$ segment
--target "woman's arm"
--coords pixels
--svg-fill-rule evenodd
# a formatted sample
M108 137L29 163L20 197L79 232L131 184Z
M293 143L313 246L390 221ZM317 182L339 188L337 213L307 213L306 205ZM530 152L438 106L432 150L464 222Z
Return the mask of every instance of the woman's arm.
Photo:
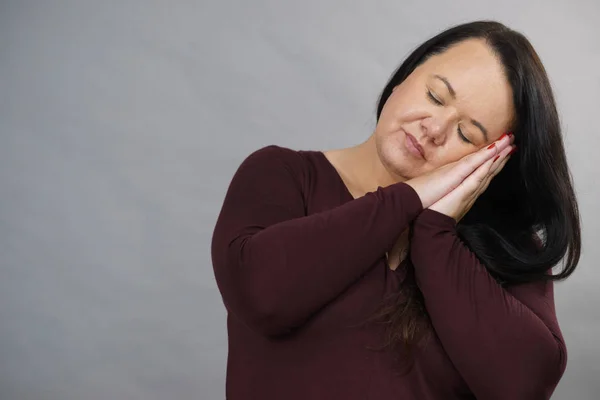
M286 333L301 325L313 314L337 296L362 275L393 245L394 241L424 207L416 191L406 184L400 183L383 188L330 210L306 216L302 184L303 167L294 151L276 146L268 146L253 153L243 162L235 174L228 189L212 238L211 253L216 280L227 309L262 334L273 335Z
M512 289L504 289L493 279L476 257L456 235L454 218L427 208L415 219L411 247L411 259L414 265L417 283L421 290L434 328L445 350L477 399L487 400L494 399L549 399L566 367L567 355L565 344L555 315L552 282L542 282L516 286Z

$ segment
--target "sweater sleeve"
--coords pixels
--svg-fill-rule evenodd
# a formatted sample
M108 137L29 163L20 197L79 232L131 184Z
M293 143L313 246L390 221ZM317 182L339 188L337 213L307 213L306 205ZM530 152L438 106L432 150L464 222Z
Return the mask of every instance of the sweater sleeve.
M371 268L423 208L419 197L412 187L401 182L382 188L329 210L306 216L302 175L305 170L295 151L277 146L267 146L249 155L235 173L227 191L212 237L211 254L216 281L227 309L252 328L266 335L284 334L303 324L308 318L342 292Z
M498 284L476 257L456 235L456 220L434 210L426 209L415 219L411 241L411 259L414 265L416 281L423 294L432 324L445 350L477 399L486 400L549 399L565 370L567 359L566 347L555 314L552 282L536 282L505 289Z

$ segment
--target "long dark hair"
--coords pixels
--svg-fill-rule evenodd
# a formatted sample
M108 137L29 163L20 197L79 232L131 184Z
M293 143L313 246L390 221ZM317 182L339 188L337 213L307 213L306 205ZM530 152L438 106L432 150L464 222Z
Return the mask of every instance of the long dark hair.
M477 21L456 26L442 32L416 48L393 74L380 96L377 108L377 122L384 105L394 87L404 81L416 67L433 55L441 53L461 41L473 38L484 40L494 52L504 67L504 72L513 92L513 99L516 116L512 130L518 150L462 219L457 223L457 234L478 258L500 285L505 286L541 280L563 280L572 274L580 258L581 240L579 212L562 140L560 123L551 86L544 67L532 46L522 34L494 21ZM430 327L422 295L414 281L414 268L408 260L406 280L401 290L385 303L373 318L387 325L384 347L402 344L409 350L423 338ZM566 255L566 259L560 272L552 274L550 268L556 266Z

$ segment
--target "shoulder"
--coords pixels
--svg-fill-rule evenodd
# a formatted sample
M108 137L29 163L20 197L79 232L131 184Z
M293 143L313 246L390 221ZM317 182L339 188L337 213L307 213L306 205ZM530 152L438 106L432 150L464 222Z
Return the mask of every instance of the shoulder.
M314 174L314 170L320 169L320 164L317 155L318 152L314 150L297 150L282 146L271 144L255 150L248 154L242 162L240 168L252 168L267 169L272 168L276 172L284 172L283 169L290 175L297 177L299 181L304 182Z
M264 164L268 165L285 164L296 168L302 166L303 160L302 152L297 150L282 146L271 144L252 151L242 160L242 165L247 164Z
M243 177L244 180L277 183L292 182L297 189L302 191L310 177L312 160L314 152L310 151L295 150L287 147L272 144L254 150L247 155L240 164L236 173L239 177Z
M265 163L270 164L277 163L296 164L302 161L302 157L299 151L290 148L272 144L260 148L253 151L244 159L243 163Z

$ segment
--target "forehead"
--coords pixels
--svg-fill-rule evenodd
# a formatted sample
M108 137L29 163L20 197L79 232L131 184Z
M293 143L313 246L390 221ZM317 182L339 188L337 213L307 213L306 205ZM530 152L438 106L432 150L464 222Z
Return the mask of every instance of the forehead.
M504 72L502 64L485 42L481 40L466 40L450 48L443 53L433 56L423 64L420 73L424 79L430 82L435 79L434 75L444 76L450 83L456 92L456 105L460 112L481 122L490 132L490 141L494 140L510 127L513 111L512 91ZM440 81L443 89L445 85Z

